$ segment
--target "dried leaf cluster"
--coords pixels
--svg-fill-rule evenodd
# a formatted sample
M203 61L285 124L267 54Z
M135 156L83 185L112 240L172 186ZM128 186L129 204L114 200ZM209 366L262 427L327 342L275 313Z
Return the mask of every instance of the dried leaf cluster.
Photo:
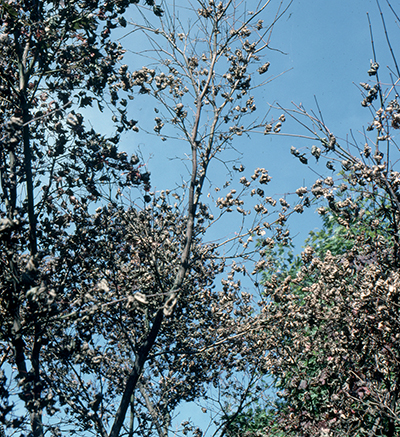
M259 345L260 320L251 317L255 310L250 294L243 289L238 275L248 275L240 260L257 259L256 274L264 265L250 243L268 229L275 229L280 239L288 238L283 226L289 205L282 198L280 215L264 223L268 204L277 204L262 190L271 178L266 170L261 168L219 200L215 212L202 199L210 163L233 144L235 138L266 124L250 115L257 109L251 87L265 84L254 78L266 73L270 63L260 59L275 21L265 28L260 17L270 2L265 2L249 17L239 11L240 2L199 2L200 8L195 30L183 28L173 9L165 11L153 1L146 0L147 10L136 1L5 1L0 5L0 172L1 194L0 219L0 423L4 425L6 434L25 433L34 437L67 435L78 433L115 437L122 435L168 435L176 407L183 401L195 400L206 393L210 386L219 389L223 380L244 400L251 385L235 383L239 371L255 374L261 360L254 352ZM137 156L119 151L125 130L139 131L139 121L129 118L128 103L136 94L155 99L159 107L152 133L169 138L181 138L188 147L189 179L179 190L151 193L150 176ZM129 26L147 36L158 58L157 66L131 70L124 62L125 49L113 40L114 29ZM240 218L247 217L233 239L208 245L203 240L206 229L235 208ZM115 132L105 136L89 124L94 108L110 113ZM135 3L137 17L143 17L143 24L127 23L126 12ZM201 435L201 431L185 422L181 431ZM249 206L240 199L251 192ZM277 130L285 119L273 121ZM245 169L240 165L233 170L242 173ZM257 206L251 199L257 195Z
M306 128L314 145L300 150L293 146L290 152L303 164L325 160L329 176L321 176L310 188L302 187L295 192L301 198L307 196L324 220L324 229L318 233L312 232L305 250L296 258L279 243L270 251L264 271L265 294L261 307L260 321L264 327L265 372L274 379L279 397L275 405L243 410L230 424L228 435L301 436L366 436L396 436L400 432L399 367L400 316L399 311L399 228L400 206L397 135L398 101L397 88L400 74L387 32L387 42L393 56L394 69L389 71L387 84L379 78L377 61L373 59L367 72L372 81L360 84L363 95L362 106L371 109L372 121L361 135L361 143L354 134L351 139L341 139L329 130L322 118L300 106L285 112ZM385 20L381 15L386 33Z

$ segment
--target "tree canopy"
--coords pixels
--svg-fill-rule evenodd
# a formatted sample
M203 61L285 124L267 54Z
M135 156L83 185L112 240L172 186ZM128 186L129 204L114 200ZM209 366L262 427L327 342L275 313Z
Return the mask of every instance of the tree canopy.
M30 2L22 1L1 1L0 167L1 197L0 343L1 383L0 421L8 433L21 432L37 437L90 433L103 436L168 434L177 404L203 396L209 386L220 386L222 374L227 388L236 377L235 371L255 372L261 358L253 353L259 321L248 317L253 311L250 294L243 290L233 273L247 272L238 262L246 256L253 234L262 235L269 199L258 202L250 218L252 223L227 242L235 253L231 264L223 253L223 243L208 244L202 241L207 228L235 209L241 220L250 215L244 208L243 194L252 189L260 196L270 179L265 168L257 168L250 179L240 178L241 190L230 189L216 200L217 217L202 198L210 162L232 146L236 138L261 126L252 115L256 108L252 87L265 85L263 76L270 64L262 60L266 37L274 26L276 18L264 28L262 17L270 2L262 3L249 19L236 2L199 4L191 12L197 17L196 34L174 18L174 10L164 10L152 1L90 1ZM138 157L121 151L124 131L137 131L139 122L128 117L127 106L137 92L160 104L160 116L155 118L154 132L158 135L167 123L185 142L190 163L188 176L182 187L153 193L149 173ZM114 31L129 26L155 44L158 61L156 68L133 69L123 62L126 51L114 38ZM88 116L96 111L110 115L114 133L98 132ZM134 10L144 23L127 23L126 12ZM217 289L215 279L227 269L227 275ZM237 384L237 396L245 397L246 388ZM190 423L180 428L188 433ZM276 130L283 122L274 120ZM243 173L240 165L233 171ZM248 117L248 125L240 124Z
M58 436L77 434L107 437L190 434L200 437L205 431L186 419L172 431L176 412L183 402L198 401L211 415L216 435L317 436L397 436L399 429L399 264L400 179L397 164L396 132L399 127L400 109L396 88L400 73L382 15L393 64L385 79L375 54L361 86L362 104L373 117L365 131L348 141L330 131L322 116L299 105L292 109L264 107L257 90L268 85L272 31L291 3L266 1L250 12L242 1L157 4L153 1L5 1L0 2L0 419L5 435ZM285 134L285 120L292 118L308 131L299 138L312 141L311 147L291 147L290 152L302 165L327 164L311 187L294 187L293 195L269 196L270 173L263 163L249 173L239 159L243 138L259 134L272 137ZM123 151L126 132L147 131L162 141L179 143L188 173L172 186L155 189L141 157ZM322 230L311 232L302 253L297 257L291 239L290 220L314 206L322 218ZM138 95L154 108L153 120L130 119ZM129 37L145 46L131 50L147 60L141 68L120 42ZM222 184L211 179L210 169L215 161L228 173ZM233 225L235 233L207 242L210 231ZM279 398L275 403L269 398L271 383ZM94 113L109 124L91 122Z
M294 256L293 247L278 244L270 250L264 276L265 291L263 313L266 334L265 348L268 352L267 376L274 378L278 401L262 408L255 404L233 421L229 435L308 436L395 436L399 431L398 343L399 339L399 246L398 233L399 205L396 132L398 128L399 105L396 87L400 73L382 14L383 26L394 67L382 72L377 59L373 58L366 74L370 81L359 83L362 94L361 105L369 109L373 118L360 136L352 135L352 141L339 138L327 126L322 118L300 106L287 111L307 129L314 144L305 153L292 146L291 153L304 164L325 158L327 169L336 172L329 176L321 176L310 189L302 188L297 191L298 196L309 196L322 218L322 229L310 233L301 256Z

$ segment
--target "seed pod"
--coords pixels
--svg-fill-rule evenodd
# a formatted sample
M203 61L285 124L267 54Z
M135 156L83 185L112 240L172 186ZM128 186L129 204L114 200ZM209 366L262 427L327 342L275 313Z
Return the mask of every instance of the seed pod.
M135 300L139 302L140 303L144 304L148 304L148 301L145 295L139 292L136 292L134 295Z
M311 154L316 158L317 162L321 154L321 149L314 145L313 145L311 149Z
M258 67L257 71L259 74L263 74L268 71L270 64L270 62L268 62L266 63L259 68Z
M371 60L370 63L370 68L367 73L370 75L368 76L373 76L377 74L377 71L379 67L379 65L378 63Z
M326 167L330 170L334 171L335 169L333 165L333 161L329 161L326 163Z

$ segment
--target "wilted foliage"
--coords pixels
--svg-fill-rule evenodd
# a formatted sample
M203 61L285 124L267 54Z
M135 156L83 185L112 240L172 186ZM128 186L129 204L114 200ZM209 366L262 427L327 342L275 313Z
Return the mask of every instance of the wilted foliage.
M256 429L251 426L232 427L231 436L238 429L247 435L340 436L396 436L400 431L399 400L399 342L400 338L399 311L399 220L400 214L399 193L398 150L396 139L398 105L396 89L400 74L393 54L394 70L389 70L387 85L380 79L378 61L374 58L367 73L373 83L360 83L363 95L362 106L370 108L373 119L363 136L363 145L353 136L353 143L343 141L331 132L321 118L300 106L285 113L301 121L316 144L310 147L309 154L292 147L291 153L305 164L324 159L332 175L320 178L309 188L302 187L295 192L300 196L308 196L325 221L321 232L312 232L301 257L284 258L288 252L279 243L270 253L269 263L264 274L265 294L261 317L265 327L265 349L268 355L267 373L274 378L280 401L264 415L267 419ZM251 423L261 417L259 410Z
M288 205L281 201L280 215L264 222L269 213L266 204L277 204L270 198L264 198L263 187L271 180L266 169L258 168L251 177L240 178L241 189L220 193L214 217L202 199L209 164L238 137L266 124L251 117L247 126L241 121L256 110L252 88L254 75L266 74L270 63L260 59L274 21L264 28L261 15L270 2L265 2L247 19L235 2L199 2L195 30L178 29L173 13L150 1L143 2L153 9L134 9L145 23L132 29L157 40L158 66L131 71L123 61L125 50L111 38L115 28L128 26L124 13L138 0L126 1L1 2L0 14L0 176L1 180L0 233L0 367L0 419L9 434L19 431L37 437L90 433L102 436L168 434L175 407L182 401L197 399L211 385L219 387L222 375L230 383L238 371L256 372L260 359L257 355L259 320L250 318L255 309L249 293L242 290L238 274L248 275L239 258L260 257L250 250L252 239L275 227L280 240L288 238L282 228ZM139 163L139 158L120 151L121 134L128 129L138 132L138 121L128 118L127 107L135 92L157 99L163 109L155 120L154 133L168 137L172 130L185 141L190 162L189 182L173 192L151 193L150 175ZM201 241L207 228L235 209L240 218L250 218L230 241L233 261L228 263L222 244L206 244ZM90 126L88 114L108 108L116 131L107 137ZM242 197L247 190L260 201L245 206ZM135 204L128 192L133 186L143 190ZM247 387L231 384L239 396L245 398ZM285 118L269 121L277 132ZM217 289L215 281L226 268L230 268ZM233 171L244 172L240 164Z
M397 388L398 354L395 345L399 340L398 291L399 287L397 263L383 238L372 239L359 237L356 241L357 245L343 255L334 256L328 251L323 258L315 257L310 247L303 254L304 265L296 278L288 277L278 285L271 282L267 285L271 302L265 307L265 322L271 337L269 346L272 373L279 380L278 387L282 388L281 396L286 400L286 413L281 420L283 429L301 431L303 435L317 435L323 428L333 435L368 435L374 426L390 435L397 427Z

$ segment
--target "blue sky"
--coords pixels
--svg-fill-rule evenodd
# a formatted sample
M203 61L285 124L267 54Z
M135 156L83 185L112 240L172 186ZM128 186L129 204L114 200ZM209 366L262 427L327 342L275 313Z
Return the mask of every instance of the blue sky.
M257 94L258 111L268 110L270 104L290 108L292 103L301 104L311 110L316 110L314 96L316 97L327 125L338 138L344 139L351 129L356 133L369 123L371 118L369 111L360 105L362 98L357 83L369 81L367 72L372 54L367 14L370 13L378 61L383 71L391 61L377 5L375 0L294 0L288 11L275 26L270 45L282 52L268 51L265 58L272 63L268 74L279 77ZM273 178L266 194L279 197L292 192L300 186L310 186L317 176L289 153L292 145L301 150L311 146L311 142L291 137L256 134L249 139L242 137L234 144L243 154L242 158L249 176L255 167L266 167ZM188 176L181 160L189 150L168 141L164 143L159 138L142 133L124 135L120 149L134 154L139 147L151 173L153 187L159 190L173 187ZM295 243L298 248L310 230L320 225L317 215L311 210L301 216L297 215L291 226L294 235L298 234ZM147 98L135 97L129 108L130 115L139 122L139 126L156 116L153 103ZM207 415L190 405L184 405L178 412L176 424L190 417L203 428L207 423ZM399 25L388 8L385 0L380 0L393 46L399 41ZM143 41L134 36L120 41L129 47L133 53L143 49ZM305 134L304 130L295 123L288 121L284 124L282 132ZM271 0L271 8L263 18L267 22L274 14L279 0ZM90 121L95 125L109 123L104 117L96 113ZM310 160L310 165L315 171L328 174L323 163L316 164ZM217 165L210 174L210 179L219 178L222 167ZM226 235L235 232L235 223L224 223ZM249 11L258 4L259 0L247 0L246 6ZM136 68L146 64L142 59ZM214 239L217 235L210 233L209 238ZM275 119L281 111L274 111ZM173 0L165 0L166 5ZM400 6L396 11L400 15Z
M291 102L302 105L311 110L316 110L314 95L317 99L326 123L337 137L344 139L352 129L356 134L371 121L370 112L361 106L362 97L357 83L369 81L368 73L372 52L367 14L369 12L373 31L377 59L383 71L391 61L376 2L372 0L295 0L287 13L276 26L272 39L272 46L286 53L270 52L267 56L271 63L269 72L273 75L277 75L286 70L290 70L266 87L262 94L258 96L258 106L261 110L260 100L270 103L278 102L284 107L291 107ZM294 145L298 148L311 146L310 142L284 137L254 135L244 147L245 153L244 160L249 168L261 165L269 170L273 180L270 185L270 195L287 193L302 185L310 186L317 177L289 153L290 146ZM300 233L296 243L299 247L310 229L319 226L319 220L315 212L311 211L302 217L296 216L296 222L292 225L295 234ZM199 424L205 426L207 414L203 414L191 404L180 408L177 423L189 417ZM386 2L382 0L381 4L393 45L398 41L399 29L394 17L388 9ZM163 169L152 168L152 159L148 164L153 175L153 182L157 185L164 183L166 174ZM293 133L305 133L298 124L288 122L284 127ZM312 161L312 166L315 170L328 174L323 162L317 165ZM143 138L142 150L145 155L148 148L147 140ZM246 1L249 9L256 1ZM164 150L168 153L167 145Z
M367 16L369 11L374 34L377 57L382 69L391 61L389 55L378 9L375 0L294 0L288 11L275 26L270 46L286 54L271 50L266 52L266 59L272 62L268 74L279 77L261 90L257 90L256 101L259 115L271 105L277 103L286 108L293 107L291 102L304 105L307 109L316 111L315 97L317 99L326 123L334 134L344 140L351 130L358 133L370 120L369 110L361 107L360 103L362 99L357 83L368 81L368 71L372 53ZM242 161L250 175L253 168L261 166L269 170L272 180L268 187L268 195L282 195L292 192L300 186L310 186L317 176L289 153L292 144L303 152L312 142L289 137L265 136L257 134L248 139L242 137L234 144L243 154ZM155 136L147 135L142 132L138 134L132 133L125 137L122 148L132 153L139 147L152 175L152 186L158 190L172 187L188 177L186 170L181 160L189 150L184 147L178 147L174 141L163 142ZM139 121L139 127L156 116L153 102L146 97L137 97L131 104L130 115ZM298 234L296 245L300 247L309 230L319 225L318 216L312 211L297 217L292 226L294 234ZM136 33L120 41L134 53L146 49L146 41ZM381 0L392 41L396 41L399 30L385 0ZM306 134L305 130L296 123L288 121L283 126L282 133ZM146 57L139 58L128 52L126 59L139 68L149 62ZM273 0L263 19L267 24L275 14L278 0ZM324 162L317 164L310 161L310 165L315 171L328 175ZM181 21L192 18L186 8L179 11ZM221 167L216 166L210 175L212 181L221 174ZM258 0L247 0L246 6L249 11L258 4ZM281 111L272 111L276 119ZM137 16L132 14L133 21Z
M367 15L369 11L374 36L375 48L381 72L391 61L376 0L294 0L288 11L275 26L270 45L285 54L274 51L267 52L266 59L272 62L268 74L277 76L286 71L257 94L257 107L260 112L277 103L286 108L292 107L292 103L303 104L305 108L316 111L315 97L317 99L325 121L331 131L344 142L351 129L357 135L371 120L370 111L360 105L362 98L358 83L370 80L367 73L373 56ZM310 186L318 176L290 154L291 145L304 151L313 144L309 141L285 136L265 136L258 134L248 139L241 137L235 145L243 153L242 160L248 172L259 166L267 168L273 179L268 188L268 196L280 196L292 192L300 186ZM172 141L162 142L159 138L142 133L125 135L121 148L133 154L139 147L152 175L152 186L158 190L174 187L188 176L181 160L189 150ZM293 234L297 236L294 244L299 248L310 230L319 226L319 218L312 209L291 223ZM135 97L130 109L130 115L139 121L139 126L155 118L154 106L150 99ZM380 1L393 45L398 41L399 25L388 8L385 0ZM191 416L197 424L206 425L205 415L191 405L180 407L177 423ZM134 38L121 40L134 53L145 49L145 43L136 33ZM307 134L298 124L288 121L283 126L283 132ZM310 161L310 165L315 171L325 175L330 175L323 162L317 164ZM132 54L128 54L127 59L137 63L137 69L146 64L146 58L139 59ZM220 176L221 166L216 166L209 175L212 180ZM224 224L227 235L235 231L234 222ZM263 18L267 22L274 14L277 7L273 6ZM258 0L247 0L246 6L249 11L258 4ZM189 17L188 12L182 10L181 19ZM275 111L275 119L281 111ZM217 238L211 233L209 238ZM277 1L270 3L277 5Z

